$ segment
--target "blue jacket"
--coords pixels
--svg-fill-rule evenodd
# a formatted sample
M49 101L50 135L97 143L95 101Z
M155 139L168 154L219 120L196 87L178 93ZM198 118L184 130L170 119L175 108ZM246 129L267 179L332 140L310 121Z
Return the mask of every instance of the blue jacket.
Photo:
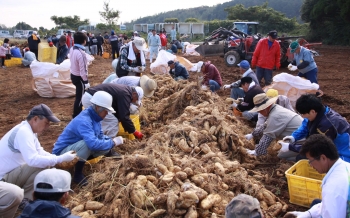
M94 110L91 105L88 109L84 110L67 125L61 134L58 138L54 146L52 153L58 155L60 154L62 150L68 146L73 144L79 141L84 140L88 147L91 151L95 151L110 150L114 146L114 142L107 136L103 134L100 121L102 121L102 119Z
M11 49L11 54L13 57L22 58L22 56L19 48L18 47L14 47L16 48Z
M299 54L294 53L294 61L296 62L296 66L298 66L298 70L302 73L306 73L316 68L317 68L317 66L314 60L312 53L307 49L303 47L301 47L300 52ZM304 62L305 61L309 62L309 63L305 68L301 69L299 68L300 64Z
M173 70L171 68L169 73L175 77L175 78L181 76L185 78L186 79L188 79L189 75L187 70L183 65L178 62L175 62L175 67L174 69L175 73L170 72Z
M68 48L66 44L63 44L65 45L59 47L57 51L57 57L56 64L61 64L66 58L68 54Z
M55 218L79 218L79 216L70 215L72 214L71 213L69 209L62 206L59 202L55 201L37 200L35 200L27 205L22 212L22 214L17 218L48 218L46 217Z
M292 134L296 141L314 134L323 134L332 139L337 148L340 157L345 161L350 162L350 148L349 150L350 142L350 126L348 122L339 114L327 106L324 107L324 112L317 115L314 121L310 122L307 118L304 119L301 126L296 130ZM301 148L301 145L297 145L295 144L290 144L289 149L293 151L299 152Z

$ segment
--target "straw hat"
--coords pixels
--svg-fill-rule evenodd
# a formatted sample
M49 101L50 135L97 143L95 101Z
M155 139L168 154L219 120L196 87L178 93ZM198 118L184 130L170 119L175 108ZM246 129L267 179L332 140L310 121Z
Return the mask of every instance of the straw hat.
M253 99L253 100L255 107L251 110L248 112L258 112L265 109L271 105L275 103L278 97L268 98L266 94L267 93L263 93L256 95Z
M147 75L143 75L140 79L140 85L141 87L144 91L144 96L149 97L153 96L154 92L155 91L157 87L157 83L152 79L150 79Z

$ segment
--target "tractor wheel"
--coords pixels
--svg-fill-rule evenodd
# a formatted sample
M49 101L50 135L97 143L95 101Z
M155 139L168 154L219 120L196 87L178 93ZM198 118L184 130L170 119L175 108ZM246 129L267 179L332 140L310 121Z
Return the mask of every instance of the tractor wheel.
M226 64L228 67L237 66L238 62L239 64L240 59L240 55L235 51L227 51L229 52L225 53L224 59Z

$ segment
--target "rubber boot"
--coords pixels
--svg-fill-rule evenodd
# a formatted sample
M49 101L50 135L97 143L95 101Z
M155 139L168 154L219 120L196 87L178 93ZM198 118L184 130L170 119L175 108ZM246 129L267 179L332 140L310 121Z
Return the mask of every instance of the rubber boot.
M83 169L85 165L85 161L78 161L75 166L75 170L74 174L73 181L74 182L81 186L84 186L88 184L87 180L83 174Z

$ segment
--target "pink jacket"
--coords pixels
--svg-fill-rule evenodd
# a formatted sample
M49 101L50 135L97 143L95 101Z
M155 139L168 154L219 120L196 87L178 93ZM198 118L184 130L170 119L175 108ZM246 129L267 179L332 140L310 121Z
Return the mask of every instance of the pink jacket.
M87 76L88 70L87 60L85 55L85 51L84 51L80 49L74 49L74 47L72 47L69 52L71 65L70 70L71 74L72 74L76 76L80 76L84 81L87 81L88 80Z
M204 62L204 76L202 84L205 85L209 85L209 80L213 80L217 82L221 87L222 85L222 81L221 76L217 68L209 61L208 60L205 64Z
M5 57L8 52L9 48L5 48L2 44L2 46L0 46L0 57Z

